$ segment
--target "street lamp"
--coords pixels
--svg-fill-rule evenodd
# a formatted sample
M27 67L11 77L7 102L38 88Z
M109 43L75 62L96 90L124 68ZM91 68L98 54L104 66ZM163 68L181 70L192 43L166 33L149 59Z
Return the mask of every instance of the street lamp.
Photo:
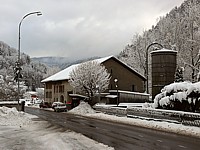
M18 106L19 104L19 93L20 95L19 83L20 73L21 75L20 70L21 72L20 56L20 47L21 33L20 34L21 30L21 25L24 19L29 16L32 15L36 14L38 16L42 15L42 13L38 11L37 12L33 12L29 13L24 16L23 17L20 22L18 28L19 35L18 33L19 37L18 38L18 59L17 64L18 66L17 67L19 68L19 72L17 76L18 88Z
M21 20L19 24L19 28L18 29L19 33L18 44L18 63L20 60L20 48L21 44L20 46L21 34L21 25L24 19L29 16L32 15L36 14L38 16L42 15L42 13L38 11L36 12L32 12L25 15Z
M118 88L118 79L116 78L114 79L115 85L115 86L117 89L117 107L119 103L119 99Z
M162 45L156 42L155 42L153 43L152 43L147 47L146 52L146 89L147 95L149 93L148 86L148 51L151 46L156 45L160 46L162 50L163 46Z
M99 85L96 85L96 87L98 94L98 101L100 104L100 89Z

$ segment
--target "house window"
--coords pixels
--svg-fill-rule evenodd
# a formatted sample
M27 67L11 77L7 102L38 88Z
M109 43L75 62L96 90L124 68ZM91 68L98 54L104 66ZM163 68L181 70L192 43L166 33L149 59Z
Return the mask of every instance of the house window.
M52 98L52 92L46 92L46 98Z
M51 89L52 87L52 85L50 84L46 84L46 89Z
M52 92L49 92L49 98L52 98Z
M56 86L56 92L54 93L58 93L58 86Z
M64 85L60 85L62 86L59 86L59 93L63 93L64 91Z
M59 93L63 92L62 91L62 86L59 86Z
M135 85L132 85L132 90L130 91L134 92L135 90Z
M48 92L46 92L46 98L48 98Z

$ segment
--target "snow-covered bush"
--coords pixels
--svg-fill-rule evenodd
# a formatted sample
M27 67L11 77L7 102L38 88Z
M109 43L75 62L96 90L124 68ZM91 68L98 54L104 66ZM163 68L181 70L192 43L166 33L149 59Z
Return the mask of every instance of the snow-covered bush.
M171 95L169 99L172 101L176 101L177 100L181 102L184 100L187 100L187 93L185 91L181 92L173 93L173 95Z
M200 93L200 82L197 82L195 83L191 85L193 86L189 86L187 91L187 95L197 94L198 96Z
M152 104L147 102L145 102L142 106L142 108L152 108Z
M166 92L162 92L162 93L157 94L154 99L153 108L158 108L159 106L159 100L166 96Z
M161 91L154 99L153 107L156 108L172 109L186 111L193 111L193 112L200 109L200 82L194 83L189 82L187 81L188 82L183 82L173 83L164 87Z
M167 94L165 95L170 95L170 93L175 93L181 91L187 91L188 90L188 86L189 87L193 84L191 82L187 81L183 82L176 82L168 85L164 87L161 91L163 93L164 92Z
M159 100L159 104L164 107L168 107L166 106L170 105L171 102L170 101L169 96L165 96L167 97L164 97Z

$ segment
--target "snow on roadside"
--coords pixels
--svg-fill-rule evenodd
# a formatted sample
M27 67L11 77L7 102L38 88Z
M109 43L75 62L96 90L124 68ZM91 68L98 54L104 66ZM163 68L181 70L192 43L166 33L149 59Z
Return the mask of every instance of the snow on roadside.
M88 138L81 134L75 132L69 131L65 131L63 132L50 132L42 136L37 137L37 140L43 143L42 147L49 150L87 150L114 150L114 148L109 147L101 143L99 143L93 140Z
M4 125L5 127L5 125L14 126L20 126L29 125L31 123L31 119L25 114L27 113L22 112L18 112L16 108L15 107L11 108L6 107L2 106L4 107L0 107L0 125Z
M92 114L96 113L95 110L93 110L89 104L82 101L81 101L79 105L73 109L69 111L69 113L80 114L80 115L89 114L87 113Z
M40 119L36 116L32 115L22 112L18 112L16 108L0 107L0 137L5 137L0 139L0 149L24 149L29 150L33 149L44 150L48 149L49 150L65 150L63 149L72 150L89 150L87 149L96 150L114 150L114 148L108 146L90 139L83 135L72 131L66 130L59 127L53 126L46 121Z
M69 130L65 130L62 128L55 126L51 126L48 122L44 121L40 122L42 121L37 122L37 120L35 124L30 127L25 127L26 131L28 131L30 137L28 138L34 139L34 142L32 143L38 143L39 147L37 147L38 150L42 150L46 149L51 150L89 150L87 149L94 150L114 150L114 148L108 146L101 143L99 143L79 133L74 132Z
M158 130L163 131L170 132L183 135L194 136L200 138L200 132L199 127L189 126L185 126L181 124L171 123L166 122L152 121L139 119L123 117L113 116L101 113L96 113L98 114L87 114L86 116L93 118L97 118L100 119L114 121L112 122L125 123L131 125L133 125L141 127L149 128Z
M71 113L77 114L93 118L95 118L112 121L114 122L130 124L130 125L134 125L142 127L154 129L162 131L170 132L178 134L193 136L200 138L200 132L199 127L189 126L187 126L180 124L166 122L154 121L145 120L132 118L122 117L115 116L102 113L89 113L94 111L90 106L90 105L84 102L82 102L81 105L77 106L79 108L77 109L75 108L69 111ZM85 111L83 110L86 109L88 113L80 113ZM91 109L93 110L88 110ZM83 104L84 103L86 104Z

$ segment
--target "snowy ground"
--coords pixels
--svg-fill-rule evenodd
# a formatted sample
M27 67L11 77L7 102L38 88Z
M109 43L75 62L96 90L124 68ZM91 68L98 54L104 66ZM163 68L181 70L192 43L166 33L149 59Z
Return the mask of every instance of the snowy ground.
M114 149L90 139L78 133L73 132L68 130L64 130L59 127L52 126L47 122L40 119L35 116L30 115L22 112L18 112L15 108L9 109L5 107L0 107L0 150L10 150L14 149L19 150L24 149L28 150L31 149L46 150L44 149L54 150L58 149L59 150L65 149L70 150L89 150L87 149L94 150L107 150ZM107 120L134 125L161 130L186 135L194 136L200 138L200 131L198 127L186 126L179 124L164 122L143 120L124 117L119 117L111 115L107 115L102 113L96 113L87 103L81 102L79 106L66 113L72 113L89 117Z
M21 112L19 112L14 108L11 109L6 107L0 107L0 150L19 150L23 149L27 150L31 150L35 149L40 150L65 150L63 149L72 150L103 150L101 149L110 150L114 148L112 148L97 142L82 135L68 130L64 130L59 127L52 126L47 122L39 119L38 117Z

